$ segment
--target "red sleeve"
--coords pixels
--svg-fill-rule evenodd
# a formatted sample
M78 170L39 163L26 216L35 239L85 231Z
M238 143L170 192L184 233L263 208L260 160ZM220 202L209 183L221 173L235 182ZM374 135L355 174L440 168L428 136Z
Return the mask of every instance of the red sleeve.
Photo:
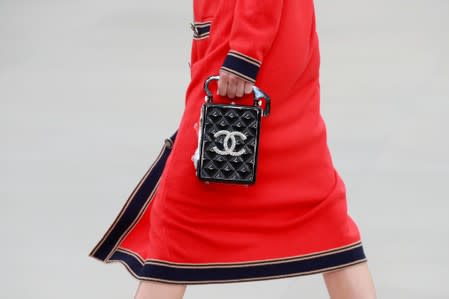
M270 48L277 33L280 24L283 0L236 0L236 4L234 10L234 14L229 43L230 49L221 68L230 72L254 84L264 57Z

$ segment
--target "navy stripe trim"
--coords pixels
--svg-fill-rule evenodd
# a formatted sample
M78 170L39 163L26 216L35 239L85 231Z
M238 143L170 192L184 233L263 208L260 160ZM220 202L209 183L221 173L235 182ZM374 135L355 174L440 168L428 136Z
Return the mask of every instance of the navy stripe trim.
M272 261L255 265L239 265L235 266L231 264L219 266L211 266L210 264L200 265L192 265L176 263L165 263L148 261L144 264L134 255L126 251L119 249L112 255L108 262L112 262L117 261L123 264L134 277L138 279L159 281L171 283L199 284L250 281L281 278L320 273L337 269L362 262L367 261L361 241L358 245L350 247L345 250L338 251L328 254L313 255L307 258L277 262Z
M127 233L139 219L152 199L152 195L156 189L165 164L174 144L177 133L177 130L171 137L166 139L159 155L129 197L126 203L113 223L89 255L106 263L119 262L124 265L131 274L137 279L158 281L170 283L197 284L217 283L249 281L290 277L330 271L366 261L366 257L361 241L341 247L325 251L294 257L256 261L229 263L179 263L154 259L144 260L135 253L118 246Z
M255 83L261 64L261 62L251 57L234 50L230 50L225 58L225 59L221 68L234 74L252 83Z
M142 213L151 200L152 196L158 185L160 177L165 166L166 162L174 144L178 130L176 130L170 137L165 139L164 144L158 156L136 186L113 223L103 237L92 250L89 254L89 256L105 261L110 254L114 251L118 243L132 226Z
M193 31L193 35L194 39L201 39L209 36L209 35L211 28L211 21L208 21L204 22L196 22L190 23L191 28Z

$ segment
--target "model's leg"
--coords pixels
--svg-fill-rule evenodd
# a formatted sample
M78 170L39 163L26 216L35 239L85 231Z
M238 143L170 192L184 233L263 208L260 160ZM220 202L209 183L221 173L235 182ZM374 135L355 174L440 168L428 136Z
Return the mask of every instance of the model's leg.
M329 294L331 299L376 299L376 293L372 277L368 267L368 262L363 262L358 264L357 264L333 271L323 273L323 277Z
M165 283L154 281L146 281L140 280L134 299L182 299L184 295L186 289L186 285L182 284L175 284Z

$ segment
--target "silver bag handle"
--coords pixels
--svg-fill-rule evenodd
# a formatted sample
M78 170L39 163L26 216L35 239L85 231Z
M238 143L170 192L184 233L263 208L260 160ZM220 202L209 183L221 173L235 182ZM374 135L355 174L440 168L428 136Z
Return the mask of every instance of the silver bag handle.
M269 96L263 91L259 88L254 85L252 86L252 90L254 97L254 106L258 106L261 107L262 103L261 98L264 98L266 103L265 107L262 111L262 116L268 116L270 112L270 105L271 101ZM213 97L212 92L209 90L208 85L210 81L219 79L219 75L213 75L208 77L205 81L204 85L204 89L206 93L205 101L209 103L212 101Z

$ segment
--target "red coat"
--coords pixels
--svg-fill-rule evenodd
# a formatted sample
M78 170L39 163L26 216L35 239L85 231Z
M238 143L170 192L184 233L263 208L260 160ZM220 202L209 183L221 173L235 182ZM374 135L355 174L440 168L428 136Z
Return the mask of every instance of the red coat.
M131 274L140 279L192 284L245 281L286 277L322 272L366 261L357 225L348 214L345 185L335 168L328 148L325 123L320 113L320 92L319 75L320 59L319 44L315 23L315 8L312 0L194 0L193 33L190 63L191 79L185 94L185 108L176 133L168 138L156 160L135 189L107 233L89 255L106 262L119 261L126 265ZM271 111L268 117L262 118L256 184L247 186L234 184L205 183L196 177L192 157L197 145L199 113L205 97L203 86L206 77L218 74L221 67L255 84L271 97ZM252 93L239 99L241 104L252 105ZM215 94L214 102L229 103L230 99Z

